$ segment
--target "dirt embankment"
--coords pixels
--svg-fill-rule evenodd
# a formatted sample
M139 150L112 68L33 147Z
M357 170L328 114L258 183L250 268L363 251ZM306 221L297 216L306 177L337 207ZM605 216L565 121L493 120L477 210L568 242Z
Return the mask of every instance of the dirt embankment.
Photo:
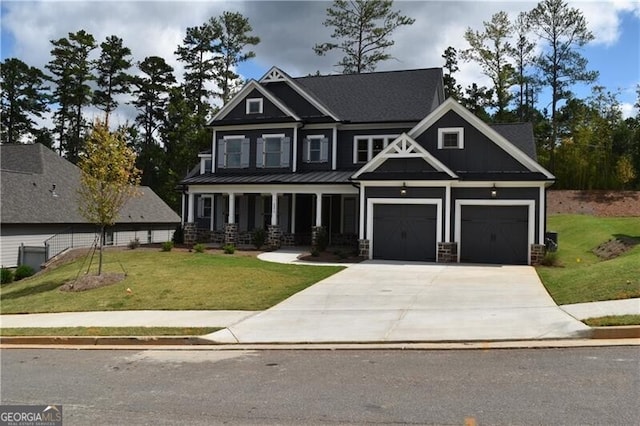
M640 191L607 191L599 190L587 191L565 190L551 190L547 192L547 214L582 214L606 217L640 217Z

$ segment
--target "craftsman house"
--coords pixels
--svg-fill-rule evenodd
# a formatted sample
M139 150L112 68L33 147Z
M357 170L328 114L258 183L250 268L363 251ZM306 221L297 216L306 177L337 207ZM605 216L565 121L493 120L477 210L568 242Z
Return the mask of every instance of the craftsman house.
M0 145L0 198L1 202L0 233L0 264L4 267L12 267L22 264L28 264L36 269L45 261L67 249L77 247L89 247L99 241L99 230L79 213L77 193L80 187L80 169L48 148L40 144L16 144L12 145ZM107 228L104 238L105 245L125 246L136 239L141 243L157 243L171 240L173 233L180 222L180 217L148 187L140 187L140 196L128 201L120 212L120 216L115 225Z
M441 68L349 75L312 76L293 78L274 66L258 81L252 80L212 118L213 139L211 149L200 154L200 165L183 180L183 220L187 242L198 239L220 243L250 243L252 232L260 227L267 230L269 246L311 244L320 232L326 232L333 245L353 245L367 258L415 261L524 264L535 263L544 252L546 217L545 192L555 177L537 163L531 124L487 125L455 101L444 97Z

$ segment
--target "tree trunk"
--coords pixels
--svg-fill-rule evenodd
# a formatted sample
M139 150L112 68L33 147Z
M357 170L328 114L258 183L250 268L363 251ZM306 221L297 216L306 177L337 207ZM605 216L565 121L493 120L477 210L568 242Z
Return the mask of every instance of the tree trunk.
M101 235L99 249L99 256L98 275L102 275L103 255L103 249L105 237L105 225L101 226Z

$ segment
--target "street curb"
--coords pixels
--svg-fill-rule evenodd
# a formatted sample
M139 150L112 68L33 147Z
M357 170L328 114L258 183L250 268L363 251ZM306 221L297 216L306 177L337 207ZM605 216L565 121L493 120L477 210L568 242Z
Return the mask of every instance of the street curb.
M634 325L630 326L618 326L596 327L592 327L591 334L591 339L615 339L636 338L640 338L640 326Z
M108 346L115 345L148 345L152 346L175 345L211 345L211 341L195 336L143 336L139 337L133 336L31 336L5 336L0 338L0 344L5 345L94 345L104 345Z

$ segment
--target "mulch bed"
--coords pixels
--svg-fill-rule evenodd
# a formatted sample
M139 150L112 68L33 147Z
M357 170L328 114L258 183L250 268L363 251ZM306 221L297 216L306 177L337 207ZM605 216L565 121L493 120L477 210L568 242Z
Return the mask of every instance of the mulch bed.
M598 246L597 248L593 249L593 253L603 260L608 260L619 256L640 243L640 239L622 236L608 241Z
M68 282L59 287L60 291L73 292L79 292L112 285L121 282L127 276L123 273L105 273L101 275L94 275L88 274L78 277L78 279Z
M317 256L314 256L309 253L304 253L298 257L301 260L313 262L326 263L357 263L361 262L366 259L362 258L364 257L350 255L338 254L329 251L325 251L317 254Z

